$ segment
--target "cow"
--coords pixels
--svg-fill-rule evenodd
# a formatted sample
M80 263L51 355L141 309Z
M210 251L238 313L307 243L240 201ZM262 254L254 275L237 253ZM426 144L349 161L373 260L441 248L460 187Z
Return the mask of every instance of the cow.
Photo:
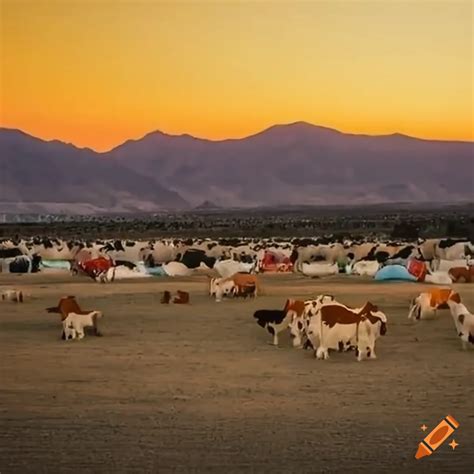
M356 275L365 276L369 276L373 277L376 274L380 267L380 263L376 261L367 261L363 260L358 262L352 263L347 266L347 272Z
M24 296L22 291L21 290L13 289L6 289L8 290L3 290L1 293L1 297L2 301L9 301L19 303L23 303L24 301Z
M474 279L474 265L467 267L454 267L449 270L448 273L453 282L456 283L463 279L465 283L471 283Z
M246 285L242 286L238 285L235 285L234 296L237 297L241 297L245 299L248 297L255 297L256 289L255 283L251 285Z
M262 309L256 311L252 316L257 320L257 324L268 331L273 337L273 342L269 342L270 345L278 346L278 333L279 333L287 328L291 320L291 316L287 314L284 310L272 310Z
M186 292L179 290L178 289L177 294L174 298L173 301L174 304L189 304L190 299L189 294L190 293Z
M184 264L187 268L192 269L199 268L203 264L210 269L212 269L217 260L216 258L207 256L204 250L194 249L190 249L185 252L181 257L179 261Z
M171 300L171 295L170 291L164 291L162 296L161 301L160 299L161 304L169 304Z
M411 301L408 315L408 319L412 320L429 319L436 318L438 309L449 309L448 301L451 300L457 303L461 303L461 299L459 294L450 288L436 288L426 292L421 293Z
M63 330L64 340L73 339L83 339L85 334L84 329L88 327L92 327L96 331L98 325L97 321L103 317L103 313L100 311L92 311L88 313L80 313L70 312L67 317L63 321Z
M63 321L67 318L70 313L81 314L90 314L91 310L87 311L82 310L76 300L75 296L63 296L60 300L57 306L46 308L47 313L57 313L61 315L61 320ZM94 326L94 332L96 336L102 336L102 334L99 330L97 323ZM63 330L62 339L65 339L65 334Z
M35 273L39 271L41 261L41 257L38 255L34 255L31 257L26 255L22 255L17 257L6 259L3 260L3 265L1 261L0 263L3 271L14 273Z
M260 289L258 279L256 275L237 273L228 278L212 279L210 281L210 295L214 294L216 298L216 302L220 302L224 296L234 296L241 291L242 288L247 287L254 287L253 295L255 298L258 294Z
M327 304L336 304L335 297L332 295L322 294L313 299L303 301L304 304L303 311L296 311L290 313L291 319L289 326L290 330L290 335L292 338L292 343L294 347L304 348L311 347L312 345L307 336L307 329L311 318L317 314L322 305Z
M361 361L366 358L375 359L375 342L378 337L386 335L387 316L372 303L368 302L361 308L353 309L341 304L332 304L322 305L315 317L311 319L307 331L308 336L315 350L314 354L316 358L325 360L329 358L329 349L342 351L344 348L354 346L356 350L357 361Z
M463 349L467 349L469 343L474 345L474 314L471 313L464 304L456 302L452 300L448 300L448 305L450 309L454 322L456 329L457 334L461 339Z

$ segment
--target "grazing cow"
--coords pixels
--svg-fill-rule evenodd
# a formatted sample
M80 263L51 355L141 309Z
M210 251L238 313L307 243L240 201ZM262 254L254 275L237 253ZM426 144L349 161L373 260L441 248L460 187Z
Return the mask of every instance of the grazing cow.
M253 296L256 297L260 289L258 279L256 275L238 273L229 278L211 279L210 286L210 295L215 294L216 298L216 302L220 302L223 297L232 295L233 297L242 291L239 289L246 287L254 287Z
M341 351L346 347L355 346L358 361L368 358L375 359L375 342L378 337L386 334L387 316L371 303L367 302L362 308L352 309L340 304L322 305L316 316L312 318L307 330L308 336L315 349L315 356L319 359L329 359L329 349L335 349Z
M234 288L235 290L234 296L237 297L242 297L245 299L248 297L255 297L256 289L256 288L255 284L252 285L242 285L244 286L237 285L236 284Z
M171 295L170 291L164 291L161 300L161 304L169 304L171 300Z
M81 314L90 314L91 311L82 311L74 296L66 296L61 298L57 306L53 307L46 308L47 313L56 313L61 314L61 320L63 321L67 318L70 313ZM94 327L94 332L96 336L103 336L96 323ZM63 331L62 338L64 339L65 335Z
M13 289L2 290L1 297L2 301L9 301L19 303L23 303L24 299L23 293L21 290Z
M288 327L291 320L291 316L287 314L284 310L271 310L261 309L263 310L258 310L254 313L253 317L257 320L257 324L266 329L273 337L273 342L269 343L270 345L278 346L278 333L284 330Z
M85 337L84 329L88 327L93 327L96 331L98 326L97 320L103 317L102 311L91 311L93 312L77 314L79 313L70 312L63 322L63 339L67 340L70 339L81 339Z
M470 266L468 267L456 267L449 269L448 273L454 283L456 283L463 279L467 283L471 283L474 279L474 266Z
M174 297L173 302L175 304L188 304L190 300L189 293L187 292L182 291L178 290L177 292L177 296Z
M432 319L436 317L439 309L449 309L448 302L451 300L457 303L461 303L460 295L449 288L434 288L436 289L421 293L415 298L411 302L408 315L408 319L414 320L427 319Z
M461 339L463 349L467 349L469 343L474 345L474 315L469 311L465 305L461 303L457 303L453 300L449 300L448 303L455 325L457 334Z

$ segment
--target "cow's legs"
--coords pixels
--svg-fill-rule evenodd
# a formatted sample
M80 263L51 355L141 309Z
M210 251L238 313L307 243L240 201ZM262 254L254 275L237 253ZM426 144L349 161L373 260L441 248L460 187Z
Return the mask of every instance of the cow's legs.
M329 354L328 349L322 346L319 346L316 352L316 358L320 360L325 360L329 358Z

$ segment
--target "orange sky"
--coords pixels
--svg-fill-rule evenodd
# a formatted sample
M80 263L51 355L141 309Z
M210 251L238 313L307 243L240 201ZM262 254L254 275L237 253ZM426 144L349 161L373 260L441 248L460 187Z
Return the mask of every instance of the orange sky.
M129 138L136 138L157 129L170 133L185 133L214 139L249 135L276 123L287 123L301 120L350 132L376 134L399 132L426 138L473 140L473 4L470 0L412 1L381 0L363 1L239 1L65 0L1 0L1 31L0 122L2 126L17 128L46 139L55 138L100 150L107 150Z

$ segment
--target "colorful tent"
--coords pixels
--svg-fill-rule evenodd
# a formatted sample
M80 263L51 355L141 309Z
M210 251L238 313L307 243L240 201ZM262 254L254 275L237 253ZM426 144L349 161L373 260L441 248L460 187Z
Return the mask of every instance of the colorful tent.
M420 282L424 281L427 273L427 270L425 262L416 259L412 259L408 261L407 268L410 274L416 277L417 281L421 281Z
M390 265L382 268L375 274L374 279L377 281L397 280L408 281L416 281L416 277L413 276L404 266L398 265Z
M291 272L293 269L293 265L291 261L288 256L287 258L284 254L266 250L260 264L260 270L264 272Z

